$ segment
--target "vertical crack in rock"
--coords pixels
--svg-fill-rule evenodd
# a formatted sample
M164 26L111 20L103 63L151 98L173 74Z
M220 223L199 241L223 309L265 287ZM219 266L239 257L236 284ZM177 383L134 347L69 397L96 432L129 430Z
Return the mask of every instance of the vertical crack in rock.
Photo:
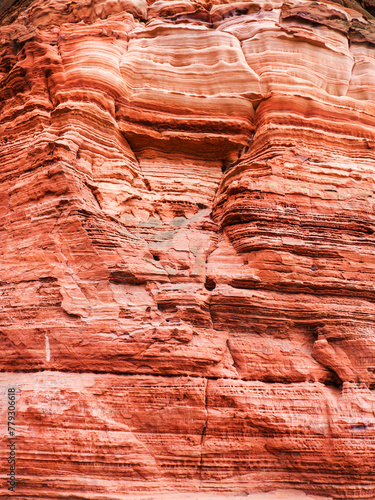
M0 215L1 227L0 346L3 352L0 381L3 392L13 383L20 401L19 428L30 429L20 440L17 466L21 477L16 497L102 497L107 500L148 489L157 496L160 491L225 488L228 494L292 487L338 499L365 500L375 497L375 398L375 338L373 329L375 286L374 226L375 112L375 32L373 23L355 2L257 2L247 6L216 1L205 9L190 1L101 0L87 3L68 0L17 0L6 0L6 24L0 24ZM320 325L316 339L307 325Z
M207 429L208 419L208 390L209 380L207 377L205 380L204 399L206 418L203 426L200 443L200 458L199 473L199 477L200 481L202 479L203 459L203 455L204 441Z

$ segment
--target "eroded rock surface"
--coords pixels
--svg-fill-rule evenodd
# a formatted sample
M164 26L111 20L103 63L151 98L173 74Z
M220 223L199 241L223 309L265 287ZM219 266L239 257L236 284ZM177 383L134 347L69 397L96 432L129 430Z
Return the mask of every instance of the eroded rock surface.
M29 498L118 499L150 492L246 494L284 489L337 499L374 499L375 435L375 193L375 24L370 3L264 0L247 2L111 0L5 2L0 10L0 237L0 343L3 352L1 382L4 402L8 386L17 389L17 494ZM6 406L1 410L2 444L6 447ZM8 471L6 463L0 464L3 479Z

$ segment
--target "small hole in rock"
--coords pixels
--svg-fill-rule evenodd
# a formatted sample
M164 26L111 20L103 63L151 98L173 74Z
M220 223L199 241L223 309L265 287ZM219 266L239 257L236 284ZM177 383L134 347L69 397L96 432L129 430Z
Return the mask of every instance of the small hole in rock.
M207 278L206 277L205 285L204 285L207 290L211 291L216 288L216 284L213 279Z

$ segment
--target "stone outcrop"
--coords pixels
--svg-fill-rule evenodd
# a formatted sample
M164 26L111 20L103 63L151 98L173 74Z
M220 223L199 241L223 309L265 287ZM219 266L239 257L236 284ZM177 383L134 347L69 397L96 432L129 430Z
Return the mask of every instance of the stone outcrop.
M294 489L338 500L375 498L375 432L375 25L372 2L339 1L265 0L243 2L112 0L7 0L0 9L0 293L1 385L5 402L7 387L17 388L17 495L30 499L119 499L148 492L238 494ZM6 448L6 405L1 408L2 447ZM1 462L1 477L5 479L9 465ZM1 496L8 498L5 480Z

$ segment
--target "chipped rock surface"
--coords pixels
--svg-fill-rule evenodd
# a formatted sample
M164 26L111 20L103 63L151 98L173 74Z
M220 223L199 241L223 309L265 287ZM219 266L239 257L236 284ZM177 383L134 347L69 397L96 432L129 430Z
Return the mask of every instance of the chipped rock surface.
M174 0L6 0L0 8L0 341L2 352L0 422L2 450L7 448L7 388L17 388L17 498L115 500L135 498L206 500L212 498L373 500L375 496L375 84L375 20L371 1L262 0L241 2ZM8 498L6 480L2 481L0 498ZM9 464L1 461L0 474L5 479Z

